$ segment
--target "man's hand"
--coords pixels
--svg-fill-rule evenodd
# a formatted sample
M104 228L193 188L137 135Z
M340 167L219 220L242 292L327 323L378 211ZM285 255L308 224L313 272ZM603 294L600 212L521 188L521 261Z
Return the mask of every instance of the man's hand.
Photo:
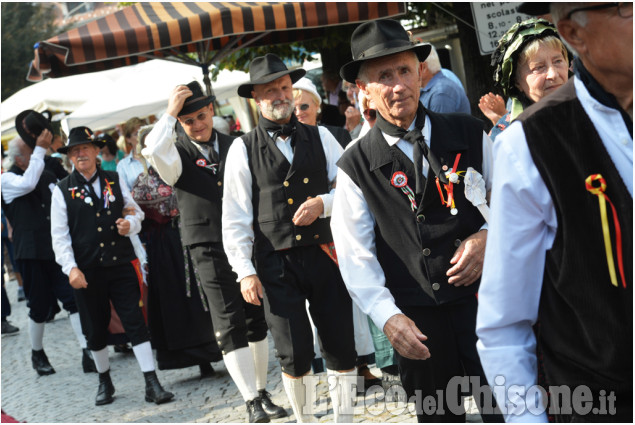
M296 226L307 226L311 224L323 213L324 209L324 205L321 197L317 197L309 199L302 204L300 206L296 212L292 220Z
M71 286L75 289L80 289L85 288L88 286L86 281L85 276L82 271L78 267L74 267L71 271L69 275L69 281Z
M361 113L357 108L353 106L349 106L345 111L346 122L345 123L345 127L349 132L353 130L361 121Z
M450 261L454 266L449 269L446 274L449 278L448 283L458 286L466 286L472 284L482 273L487 234L487 230L482 230L465 239L461 244Z
M37 138L36 141L36 146L43 147L41 148L47 149L50 147L53 137L51 132L47 129L44 129Z
M389 318L383 329L384 334L386 335L395 350L404 357L415 360L427 360L431 355L428 348L423 343L427 338L417 327L412 320L403 314L396 314Z
M258 276L254 274L246 277L242 279L240 283L241 287L241 292L246 302L256 305L261 305L261 301L259 300L263 298L263 290L261 282L258 277Z
M504 99L499 95L495 95L491 92L487 94L482 96L479 101L479 107L483 114L495 125L507 112Z
M116 220L117 230L118 228L118 233L123 236L126 236L130 230L130 223L127 219L120 218Z
M183 85L179 85L174 88L170 96L167 107L166 112L167 113L177 119L178 114L182 108L186 98L192 96L192 91L188 87Z

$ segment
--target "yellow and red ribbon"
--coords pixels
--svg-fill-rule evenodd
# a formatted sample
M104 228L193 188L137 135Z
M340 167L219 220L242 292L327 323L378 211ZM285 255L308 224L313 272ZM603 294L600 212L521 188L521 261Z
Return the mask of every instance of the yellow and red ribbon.
M605 193L607 184L601 174L592 174L585 179L586 190L592 194L598 197L605 248L611 282L616 288L618 285L617 276L613 254L612 243L606 205L606 200L610 204L612 211L616 237L616 246L618 267L623 287L626 288L626 283L623 264L621 229L616 209L614 205ZM599 186L593 186L595 181L599 181Z
M454 215L456 210L454 199L453 190L453 182L451 181L447 184L443 185L446 191L447 195L447 201L445 200L439 179L437 176L436 181L436 185L439 192L442 203L447 207L452 209ZM458 153L455 159L453 166L451 170L452 173L457 173L458 168L458 164L462 153Z

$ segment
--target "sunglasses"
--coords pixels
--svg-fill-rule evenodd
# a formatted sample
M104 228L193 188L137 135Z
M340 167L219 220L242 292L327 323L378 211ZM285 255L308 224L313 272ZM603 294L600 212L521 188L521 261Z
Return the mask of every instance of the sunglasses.
M296 110L297 109L299 108L301 111L305 111L309 109L310 105L306 103L296 106Z

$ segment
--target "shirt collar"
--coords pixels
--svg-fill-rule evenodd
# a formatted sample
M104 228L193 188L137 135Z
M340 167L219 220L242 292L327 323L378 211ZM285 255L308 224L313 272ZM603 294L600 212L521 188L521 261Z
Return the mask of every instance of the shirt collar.
M387 134L382 131L382 134L387 142L389 146L391 146L395 145L401 140L399 137L391 136ZM415 128L415 124L416 116L415 117L408 128L407 131L411 131Z

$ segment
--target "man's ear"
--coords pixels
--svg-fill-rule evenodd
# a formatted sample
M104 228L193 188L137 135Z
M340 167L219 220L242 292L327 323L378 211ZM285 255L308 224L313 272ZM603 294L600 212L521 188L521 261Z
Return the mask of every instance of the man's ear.
M364 92L364 94L368 95L368 93L366 90L366 84L363 80L359 79L356 79L355 82L356 86L358 87L360 91Z
M563 39L567 41L574 50L580 55L587 51L586 44L582 35L584 28L578 24L575 20L566 18L559 21L557 25L558 32Z

